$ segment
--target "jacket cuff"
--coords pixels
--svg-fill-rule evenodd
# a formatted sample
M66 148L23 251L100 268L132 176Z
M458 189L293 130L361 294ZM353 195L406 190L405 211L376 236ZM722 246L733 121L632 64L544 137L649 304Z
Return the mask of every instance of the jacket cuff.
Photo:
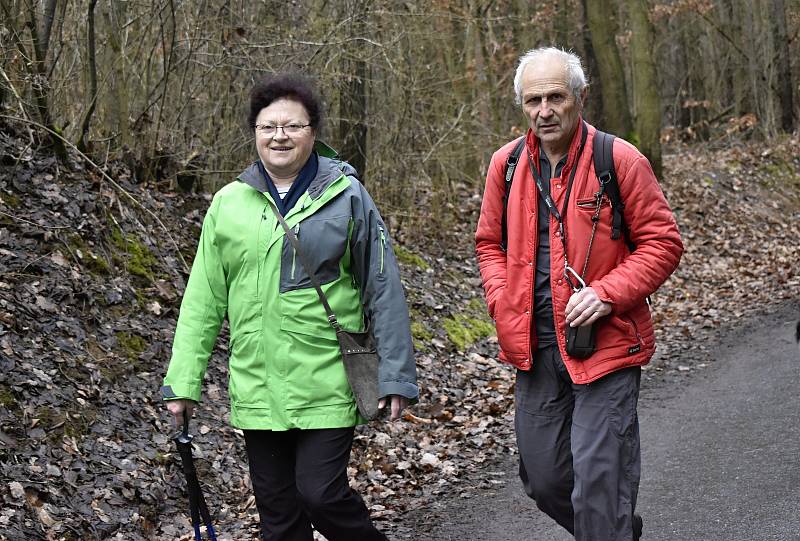
M413 383L398 381L379 382L379 397L385 397L389 395L399 395L408 398L412 403L416 403L418 401L419 391L418 386Z
M195 385L176 383L171 384L166 384L161 387L160 390L163 400L188 399L198 402L200 402L201 390L199 385Z
M609 297L608 293L603 285L599 283L596 282L588 284L596 293L601 301L612 305L612 311L616 311L615 308L615 304L614 300Z

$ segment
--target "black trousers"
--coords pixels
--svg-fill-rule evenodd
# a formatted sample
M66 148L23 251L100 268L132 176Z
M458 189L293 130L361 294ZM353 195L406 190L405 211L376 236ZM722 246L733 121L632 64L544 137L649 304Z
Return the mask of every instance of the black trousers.
M261 522L263 541L313 541L312 525L330 541L385 541L386 537L375 528L363 500L349 485L346 472L354 435L354 427L346 428L278 431L244 430L251 478Z
M579 385L572 383L557 347L553 346L539 350L531 371L517 371L515 391L515 426L520 457L520 476L527 494L534 499L538 507L571 533L577 541L629 541L637 539L640 526L635 525L633 515L636 505L641 466L637 409L641 372L639 367L623 369L609 374L589 384Z

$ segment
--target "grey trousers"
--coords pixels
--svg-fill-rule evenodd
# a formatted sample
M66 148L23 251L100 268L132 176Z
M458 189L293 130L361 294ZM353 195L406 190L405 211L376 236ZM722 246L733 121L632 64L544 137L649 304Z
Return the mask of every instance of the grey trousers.
M557 347L553 346L538 351L531 371L518 371L515 388L515 426L520 458L519 472L526 493L535 500L537 506L575 536L576 541L630 541L635 540L632 523L637 497L641 465L637 409L641 372L639 367L623 369L607 375L589 384L579 385L572 383Z

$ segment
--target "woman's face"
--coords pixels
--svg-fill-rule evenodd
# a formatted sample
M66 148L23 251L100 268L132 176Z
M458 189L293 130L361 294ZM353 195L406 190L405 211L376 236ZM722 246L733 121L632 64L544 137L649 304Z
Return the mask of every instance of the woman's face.
M281 98L273 102L259 112L255 124L255 138L258 155L270 175L284 179L296 176L308 159L313 149L316 132L309 124L309 116L307 110L300 102L286 98ZM279 126L285 127L275 129Z

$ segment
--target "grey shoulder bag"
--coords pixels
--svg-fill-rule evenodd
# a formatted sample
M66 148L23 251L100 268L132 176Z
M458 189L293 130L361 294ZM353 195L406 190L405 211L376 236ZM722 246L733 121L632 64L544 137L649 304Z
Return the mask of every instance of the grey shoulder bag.
M299 259L318 295L328 317L328 321L335 331L340 348L347 379L357 403L359 413L366 419L370 421L379 417L382 411L378 409L379 392L378 381L378 369L379 359L374 339L368 325L365 332L350 332L341 328L316 275L312 272L311 267L300 247L298 239L287 224L272 201L268 201L273 213L283 228Z

